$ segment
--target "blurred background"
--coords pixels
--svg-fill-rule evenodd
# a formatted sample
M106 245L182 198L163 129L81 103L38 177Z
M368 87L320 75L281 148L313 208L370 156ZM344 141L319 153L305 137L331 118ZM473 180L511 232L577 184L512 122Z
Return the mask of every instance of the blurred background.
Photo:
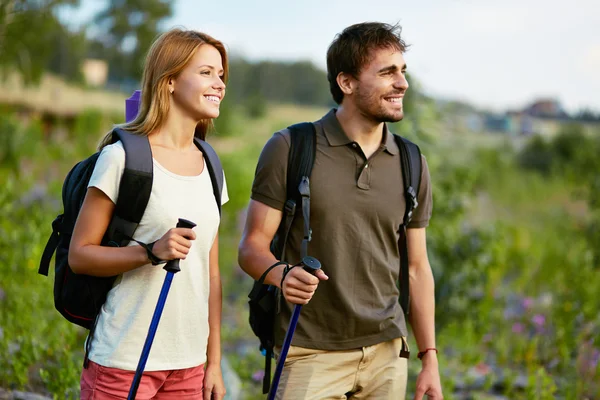
M600 4L595 0L552 1L532 0L481 1L469 0L289 2L272 1L112 0L0 0L0 398L77 398L85 332L63 319L53 307L52 280L36 273L54 217L62 211L61 186L67 172L77 162L93 153L101 137L114 125L124 121L124 102L139 85L145 52L158 33L175 26L204 31L225 42L231 54L230 80L215 130L208 139L222 156L231 200L223 209L220 248L224 290L223 353L229 399L260 399L263 359L248 324L247 298L252 282L237 266L236 253L258 153L272 133L295 122L318 120L332 105L325 73L325 53L334 35L350 24L372 20L402 24L404 39L412 46L406 54L411 86L405 99L405 119L392 129L418 143L429 161L433 185L434 213L428 232L428 251L436 279L437 339L445 399L600 399L600 174ZM420 363L413 356L408 395L412 396Z

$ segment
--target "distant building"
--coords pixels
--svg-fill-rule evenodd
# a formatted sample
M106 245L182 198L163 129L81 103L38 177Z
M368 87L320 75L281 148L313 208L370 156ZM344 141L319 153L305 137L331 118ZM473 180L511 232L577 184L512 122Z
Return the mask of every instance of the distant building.
M542 118L563 119L569 118L569 116L562 106L558 100L550 99L539 99L524 109L523 112L525 114L532 117Z
M506 133L510 131L510 127L511 123L510 118L506 115L486 114L484 121L484 125L487 131L495 132L500 133Z
M90 86L97 87L105 86L108 76L108 65L106 61L97 59L86 59L82 64L82 73L84 77L85 83Z
M448 115L447 120L447 126L457 131L465 130L473 132L483 132L505 134L514 137L518 136L539 135L547 137L551 137L559 133L567 123L576 123L582 126L587 134L600 134L600 115L590 110L583 110L577 115L569 115L558 100L545 98L541 98L534 101L522 109L510 110L504 113L495 113L487 111L479 111L473 108L462 107L457 108L453 102L437 103L440 107L445 109ZM454 107L449 109L449 105Z

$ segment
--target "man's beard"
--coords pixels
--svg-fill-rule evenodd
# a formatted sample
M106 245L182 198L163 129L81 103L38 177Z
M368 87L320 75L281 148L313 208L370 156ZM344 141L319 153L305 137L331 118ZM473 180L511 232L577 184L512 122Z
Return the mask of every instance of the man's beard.
M401 121L404 116L403 110L396 112L391 112L384 107L381 103L380 97L376 95L363 94L361 90L357 90L357 105L362 114L369 119L377 123L393 123ZM394 95L400 93L390 93L386 96Z

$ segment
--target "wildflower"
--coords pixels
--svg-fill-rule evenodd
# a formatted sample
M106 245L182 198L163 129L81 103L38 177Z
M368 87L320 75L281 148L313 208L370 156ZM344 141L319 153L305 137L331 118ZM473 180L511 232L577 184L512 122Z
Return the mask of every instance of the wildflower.
M533 305L533 299L530 297L525 297L522 302L522 306L527 310L531 309L531 308Z
M524 332L524 328L523 324L522 324L518 322L516 323L514 323L512 327L512 332L518 334L520 334Z
M541 314L537 314L533 316L532 321L536 327L541 328L543 328L545 325L545 316Z
M262 382L262 381L264 377L264 370L258 370L260 371L256 371L252 376L253 381L258 382Z

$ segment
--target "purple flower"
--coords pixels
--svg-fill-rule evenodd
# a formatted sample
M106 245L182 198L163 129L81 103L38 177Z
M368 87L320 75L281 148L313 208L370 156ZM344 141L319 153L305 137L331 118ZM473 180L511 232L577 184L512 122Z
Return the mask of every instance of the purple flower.
M520 334L524 332L524 328L523 324L522 324L518 322L516 323L514 323L512 327L512 332L518 334Z
M600 361L600 350L596 348L595 347L591 355L589 365L590 370L594 370L597 368L598 364Z
M530 297L525 297L522 302L522 306L527 310L531 308L533 305L533 299Z
M545 316L541 314L537 314L533 316L532 321L538 328L543 328L545 325Z
M260 371L256 371L252 376L253 381L257 382L261 382L263 380L264 376L264 370L258 370Z

